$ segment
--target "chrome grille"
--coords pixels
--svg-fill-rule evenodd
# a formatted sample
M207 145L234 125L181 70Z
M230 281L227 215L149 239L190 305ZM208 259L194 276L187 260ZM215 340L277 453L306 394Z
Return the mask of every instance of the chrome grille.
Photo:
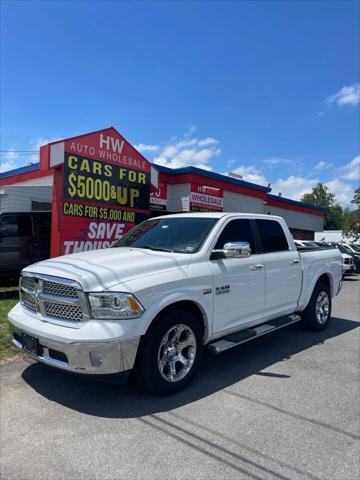
M63 297L75 298L79 298L77 291L74 287L71 286L58 283L49 281L44 281L43 284L43 293L49 295Z
M36 281L36 279L32 277L22 277L21 280L21 286L29 290L34 290Z
M80 286L77 282L65 279L39 274L31 274L26 272L21 275L20 284L20 298L22 305L41 316L61 320L76 322L80 322L89 319L89 314L85 295Z
M36 311L35 301L33 296L30 294L24 291L22 291L21 294L21 300L24 306L34 311Z
M80 306L59 304L51 302L44 302L45 315L51 317L55 318L71 320L76 321L81 321L83 316L82 314L82 310Z

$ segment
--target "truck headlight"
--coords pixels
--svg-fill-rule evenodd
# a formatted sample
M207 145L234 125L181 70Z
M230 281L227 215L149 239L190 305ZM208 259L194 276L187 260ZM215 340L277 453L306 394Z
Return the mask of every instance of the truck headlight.
M131 319L140 317L143 313L144 309L134 296L128 293L106 292L101 293L89 293L88 296L91 308L92 317L96 319Z

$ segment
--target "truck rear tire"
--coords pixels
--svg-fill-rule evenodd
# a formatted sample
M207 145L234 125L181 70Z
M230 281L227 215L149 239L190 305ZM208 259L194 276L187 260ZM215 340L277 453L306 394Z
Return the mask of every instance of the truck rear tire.
M146 334L141 340L134 371L135 382L141 387L152 393L160 395L168 395L178 392L187 386L197 371L201 360L203 349L202 329L197 317L192 311L181 308L177 308L165 312L155 321Z
M308 330L317 331L324 330L328 325L331 315L331 307L332 307L330 291L328 286L322 282L318 282L315 287L309 302L305 310L301 313L303 326Z

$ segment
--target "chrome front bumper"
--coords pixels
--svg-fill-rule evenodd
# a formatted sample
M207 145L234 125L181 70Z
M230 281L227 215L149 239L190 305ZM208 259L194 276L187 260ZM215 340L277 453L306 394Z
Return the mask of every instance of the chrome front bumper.
M97 343L88 342L64 343L51 340L41 337L37 337L39 348L37 354L31 353L27 350L24 350L22 340L23 334L33 336L30 332L16 327L10 323L10 330L12 334L12 342L14 346L20 349L33 358L48 365L72 372L81 374L102 375L114 374L131 370L134 365L140 338L140 337L130 339L122 341L113 341Z

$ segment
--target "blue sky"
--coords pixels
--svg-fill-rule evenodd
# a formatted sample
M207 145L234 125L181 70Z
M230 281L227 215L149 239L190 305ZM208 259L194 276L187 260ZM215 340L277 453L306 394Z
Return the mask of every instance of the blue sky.
M248 180L272 185L274 192L296 199L318 181L326 182L343 205L348 205L359 182L360 163L359 132L360 81L359 76L359 1L314 1L162 2L1 1L1 171L37 160L37 154L21 155L18 150L32 151L48 141L106 127L112 125L151 160L171 167L194 165L220 172L235 171Z

